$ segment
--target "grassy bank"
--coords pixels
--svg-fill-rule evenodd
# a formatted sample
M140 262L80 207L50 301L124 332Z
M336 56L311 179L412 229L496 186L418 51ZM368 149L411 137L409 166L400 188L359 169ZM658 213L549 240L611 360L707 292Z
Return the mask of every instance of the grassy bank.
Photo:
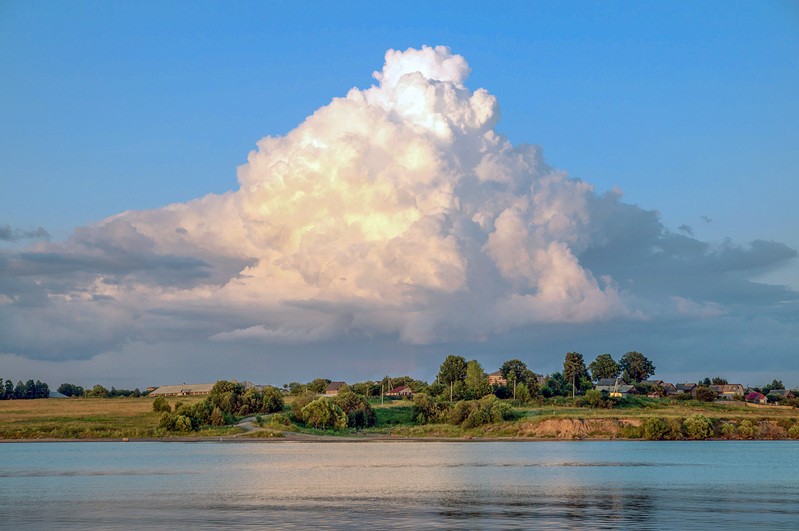
M411 401L390 401L373 404L377 418L375 427L362 430L360 434L419 438L430 437L463 438L629 438L644 437L644 424L659 421L669 429L665 438L674 438L685 420L694 415L703 415L713 424L713 437L781 439L790 437L790 429L799 430L799 410L764 407L753 408L741 403L678 401L640 398L610 409L575 407L568 400L550 401L536 405L514 406L513 419L468 429L448 424L416 425L413 421L413 406ZM234 427L205 428L194 432L169 433L157 428L160 414L152 411L153 398L85 398L0 401L0 439L28 439L61 438L65 439L183 437L227 436L242 433L242 429ZM279 438L286 432L339 436L352 435L351 431L329 431L313 429L292 423L284 424L272 423L269 416L264 416L262 424L265 430L246 434L247 438ZM185 397L168 400L172 406L179 402L193 405L203 397ZM753 428L751 435L739 426L746 420Z
M160 413L153 412L152 405L153 399L147 398L80 398L58 399L14 400L0 401L0 439L28 439L61 438L68 439L168 437L171 435L157 428ZM203 430L179 436L206 436L227 435L239 432L238 428L225 427ZM179 400L188 403L194 403L202 399L198 397L187 397Z

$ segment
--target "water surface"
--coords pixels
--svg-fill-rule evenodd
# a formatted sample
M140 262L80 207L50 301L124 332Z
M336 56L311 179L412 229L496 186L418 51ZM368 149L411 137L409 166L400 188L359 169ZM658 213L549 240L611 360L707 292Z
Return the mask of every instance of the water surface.
M799 441L650 442L606 442L516 442L460 443L445 442L313 443L284 442L274 443L22 443L0 444L0 527L21 529L63 527L116 528L173 527L279 527L284 529L378 527L385 529L410 528L603 528L706 527L799 529Z

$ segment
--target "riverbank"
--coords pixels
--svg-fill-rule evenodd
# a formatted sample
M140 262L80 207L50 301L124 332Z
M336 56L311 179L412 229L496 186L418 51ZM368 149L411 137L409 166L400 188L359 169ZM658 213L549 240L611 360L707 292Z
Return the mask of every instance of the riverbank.
M448 424L417 425L412 419L412 405L407 400L374 405L378 421L375 427L360 431L335 432L309 429L300 425L280 426L268 423L268 415L261 427L253 416L233 426L207 427L189 433L167 432L157 427L159 414L152 411L152 398L79 398L6 401L0 402L0 442L97 441L222 442L269 442L273 441L312 442L449 441L516 441L666 439L691 439L684 429L686 419L697 415L708 420L710 428L702 438L776 440L794 438L799 432L799 412L795 409L771 408L767 406L753 408L741 403L711 403L644 400L635 407L596 409L551 403L515 406L513 420L466 429ZM172 401L193 404L202 397L184 397Z

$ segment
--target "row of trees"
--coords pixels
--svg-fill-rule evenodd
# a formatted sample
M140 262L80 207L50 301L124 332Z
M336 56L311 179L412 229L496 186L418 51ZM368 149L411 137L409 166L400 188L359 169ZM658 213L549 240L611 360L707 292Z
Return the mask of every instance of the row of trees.
M195 430L204 425L221 426L235 422L237 417L265 413L281 412L284 406L283 394L279 389L269 386L262 390L255 388L246 389L242 384L223 380L216 383L207 397L194 405L179 403L172 409L165 397L157 397L153 402L153 410L162 414L159 420L159 427L172 431L188 431Z
M48 384L42 382L38 380L34 381L30 380L24 383L20 381L14 386L13 382L7 379L0 387L0 400L27 399L48 398L50 392ZM0 383L4 382L0 377Z

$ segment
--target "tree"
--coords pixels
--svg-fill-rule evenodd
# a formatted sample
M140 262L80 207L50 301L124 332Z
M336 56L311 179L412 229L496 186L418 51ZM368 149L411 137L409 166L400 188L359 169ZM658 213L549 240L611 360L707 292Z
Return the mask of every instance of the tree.
M308 383L305 387L308 389L316 393L323 393L327 385L331 383L331 380L320 378L318 378Z
M102 385L96 384L90 391L86 392L86 396L105 398L109 398L109 390Z
M450 355L449 354L440 367L438 378L442 383L447 383L450 387L450 401L452 401L452 394L454 382L458 381L463 382L466 376L467 363L462 356Z
M635 351L630 351L623 355L619 363L620 367L629 377L633 382L639 382L647 379L651 376L655 374L655 367L650 360L645 357L642 353Z
M321 397L311 402L302 409L302 413L306 423L316 428L346 429L348 420L347 416L340 407L327 398Z
M717 397L717 393L712 389L708 387L704 386L697 386L695 390L695 396L697 400L701 401L710 402L714 401Z
M282 411L284 404L284 400L280 390L272 386L267 386L263 392L263 406L261 411L265 413L273 413Z
M467 364L465 383L468 395L473 399L478 399L491 393L491 386L481 364L476 360L470 360Z
M516 399L516 384L525 382L529 372L530 372L525 363L518 359L511 359L503 363L500 369L501 374L508 382L509 387L513 390L513 398Z
M572 397L574 397L577 384L583 376L587 377L587 373L582 354L575 352L568 352L565 357L564 362L564 367L563 376L566 381L571 381L572 385Z
M590 371L592 380L596 381L603 379L617 378L621 371L619 364L614 360L610 354L600 354L589 364L588 369Z
M727 385L728 383L727 379L720 377L714 377L711 384L714 385Z

